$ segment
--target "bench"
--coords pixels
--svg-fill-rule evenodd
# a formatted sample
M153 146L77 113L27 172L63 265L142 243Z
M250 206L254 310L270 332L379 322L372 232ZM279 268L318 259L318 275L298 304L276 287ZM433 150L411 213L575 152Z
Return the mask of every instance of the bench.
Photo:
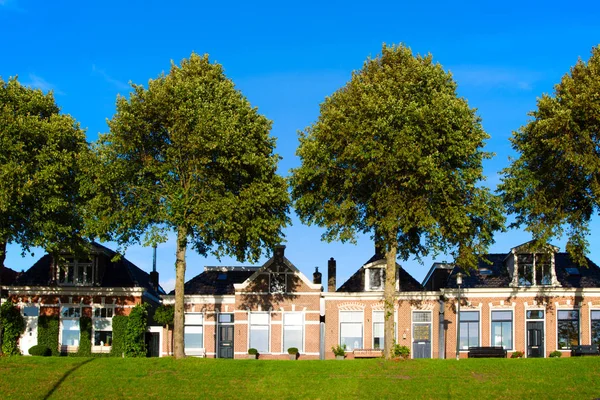
M596 356L600 355L598 345L593 344L595 345L583 345L573 346L571 350L571 356Z
M486 347L469 347L468 358L507 358L507 350L505 350L503 346L490 346Z
M382 349L356 349L353 351L354 357L355 358L377 358L383 356Z

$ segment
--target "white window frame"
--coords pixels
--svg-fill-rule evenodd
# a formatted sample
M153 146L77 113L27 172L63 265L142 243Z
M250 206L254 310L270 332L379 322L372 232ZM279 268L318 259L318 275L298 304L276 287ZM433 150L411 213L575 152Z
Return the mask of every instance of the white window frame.
M593 345L592 330L592 313L595 312L596 312L600 313L600 308L589 308L588 321L589 319L589 332L590 344ZM599 342L599 346L600 348L600 344Z
M375 342L374 344L375 339L374 328L376 323L382 323L380 322L376 322L374 317L375 313L385 313L385 312L385 310L372 310L371 321L371 338L372 348L375 349ZM394 312L394 338L397 343L398 337L398 331L397 327L398 313L396 309ZM383 321L384 327L384 336L385 334L385 314L384 315L384 323ZM379 348L382 350L385 348L383 346Z
M84 281L81 283L77 282L79 275L78 268L80 262L78 258L74 257L72 261L67 261L61 262L59 261L55 262L56 274L56 282L61 286L92 286L96 283L97 266L98 258L94 255L90 255L91 264L91 268L92 270L91 275L91 279L88 279L87 274L84 269ZM72 267L73 269L73 283L66 280L68 277L68 270ZM61 269L65 269L65 281L61 283L60 277ZM88 265L90 263L86 262L84 264Z
M251 343L252 325L261 326L267 326L267 330L268 334L267 335L268 339L267 342L268 348L266 353L269 354L271 353L271 313L268 311L248 311L248 326L247 345L248 349L252 348L250 343ZM252 324L252 314L267 314L267 324ZM262 350L256 349L260 352Z
M546 309L539 307L533 307L531 308L525 308L524 313L524 317L525 323L524 328L524 347L525 345L524 354L524 358L527 358L528 336L527 338L527 322L531 321L534 322L542 322L544 329L544 343L543 358L546 358L547 341L546 338ZM540 311L544 314L542 319L531 319L527 318L527 311Z
M94 305L92 309L92 338L91 336L92 344L92 349L97 351L101 351L106 350L110 351L112 345L96 345L95 337L96 331L96 321L110 321L110 330L111 334L113 331L112 320L115 315L116 307L113 305ZM108 317L96 316L96 311L104 309L108 312L110 309L112 316ZM109 332L109 330L102 329L98 332Z
M205 316L203 312L184 312L184 336L185 338L185 331L187 327L193 328L194 327L200 327L202 331L202 342L201 347L187 347L184 340L184 351L189 352L190 355L192 355L196 352L204 353L205 345ZM191 322L193 321L187 322L185 320L185 316L199 316L203 319L201 323Z
M285 316L288 314L299 314L302 320L301 325L302 336L301 345L298 349L300 353L304 353L306 335L305 334L305 325L306 327L305 318L305 313L300 311L293 311L289 312L282 312L282 327L281 331L282 337L281 336L282 349L282 353L287 353L287 349L285 343L285 333L286 321ZM288 325L291 326L300 326L298 325Z
M362 314L361 323L361 334L362 338L361 349L365 349L365 332L364 325L365 327L364 316L365 315L364 310L339 310L338 313L338 344L342 343L341 337L342 338L341 334L342 328L341 330L341 325L343 322L341 320L341 314L344 313L351 312L356 313L360 313ZM350 350L355 350L354 348Z
M477 309L462 309L461 308L460 313L467 312L475 312L479 314L478 327L478 342L477 346L481 346L482 340L482 329L481 310ZM460 314L458 314L457 317L458 323L457 325L455 335L456 333L456 339L459 343L460 345L460 338L458 335L458 327L460 324ZM467 352L469 351L468 347L465 349L459 347L459 352ZM469 322L471 321L466 321ZM461 331L462 333L462 328Z
M60 314L59 339L59 343L62 349L73 350L79 347L81 340L81 332L79 322L82 315L82 309L81 305L77 304L78 305L72 304L60 304ZM66 320L73 321L77 321L78 325L78 330L79 334L78 345L63 345L63 333L64 329L63 322ZM69 316L65 317L63 315L63 308L72 309L79 309L79 314L77 317L73 317Z
M505 350L510 351L515 351L515 311L513 307L509 308L490 308L489 313L489 329L490 335L489 342L490 346L495 346L494 341L494 336L492 327L493 325L493 320L492 315L494 311L504 311L511 312L511 333L512 337L511 338L512 348L509 349L505 348Z
M383 291L385 286L385 268L380 266L371 266L373 267L365 268L365 291ZM380 284L380 286L376 288L371 288L371 271L373 270L379 270L381 275Z
M578 315L577 322L578 345L581 345L581 312L580 308L574 307L569 308L556 308L555 330L556 340L555 346L556 344L556 350L563 352L571 352L571 347L564 349L559 348L558 326L559 320L559 311L577 311Z
M430 328L430 359L433 359L433 354L434 342L433 338L434 334L433 329L433 310L418 310L414 309L416 310L411 310L411 335L410 352L411 360L414 356L413 352L414 336L414 324L429 324ZM430 313L430 318L429 322L424 322L414 321L414 313L417 312Z
M537 276L536 270L538 258L546 254L542 253L516 253L515 262L515 269L517 278L516 280L517 286L522 287L547 287L552 286L557 284L556 278L555 267L555 257L554 253L550 253L548 262L549 270L549 274L550 282L547 284L537 284ZM521 285L520 280L520 275L521 269L526 265L531 265L532 271L531 275L532 279L531 285ZM532 255L532 264L526 263L521 264L519 261L519 255Z

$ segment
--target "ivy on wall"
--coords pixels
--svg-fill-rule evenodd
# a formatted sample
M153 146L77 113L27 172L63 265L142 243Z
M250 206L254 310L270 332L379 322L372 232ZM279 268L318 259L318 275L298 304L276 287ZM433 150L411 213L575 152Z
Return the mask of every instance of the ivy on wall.
M79 320L80 332L80 338L79 345L77 353L78 356L90 357L92 355L91 348L92 344L91 340L92 326L92 321L90 317L81 316Z
M125 357L146 357L147 353L145 339L145 335L147 327L147 319L148 315L147 308L147 304L137 304L131 311L128 318L128 321L125 333Z
M125 352L125 337L128 321L129 318L127 316L117 315L112 318L112 332L113 330L111 353L112 356L121 357Z
M20 355L20 350L18 347L18 339L25 329L25 321L19 309L10 302L8 300L0 306L0 316L2 329L2 343L1 350L4 355Z
M43 345L47 347L51 350L53 356L60 356L58 339L59 337L59 327L60 325L58 316L52 316L40 315L38 319L38 345Z

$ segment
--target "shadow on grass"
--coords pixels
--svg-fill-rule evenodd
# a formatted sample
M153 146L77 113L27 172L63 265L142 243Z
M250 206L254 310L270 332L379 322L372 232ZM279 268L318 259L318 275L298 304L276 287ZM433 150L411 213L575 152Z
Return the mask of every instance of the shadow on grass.
M43 399L45 400L49 399L60 386L72 373L86 364L91 362L91 361L95 360L95 358L91 358L81 363L77 364L70 369L66 372L64 374L56 383L53 387L46 395Z

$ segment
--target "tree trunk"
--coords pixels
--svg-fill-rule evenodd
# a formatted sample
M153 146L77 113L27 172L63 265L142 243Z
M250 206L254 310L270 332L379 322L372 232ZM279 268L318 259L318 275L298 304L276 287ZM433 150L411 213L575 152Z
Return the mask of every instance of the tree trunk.
M174 355L175 359L180 359L185 357L184 342L184 288L186 263L185 259L187 244L187 229L183 227L178 227L177 238L176 263L175 303L174 318L174 329L173 333L174 339Z
M394 307L396 299L396 259L397 247L395 243L386 245L386 251L385 255L386 259L386 268L384 292L384 355L387 360L392 358L393 352L395 323L394 312Z

